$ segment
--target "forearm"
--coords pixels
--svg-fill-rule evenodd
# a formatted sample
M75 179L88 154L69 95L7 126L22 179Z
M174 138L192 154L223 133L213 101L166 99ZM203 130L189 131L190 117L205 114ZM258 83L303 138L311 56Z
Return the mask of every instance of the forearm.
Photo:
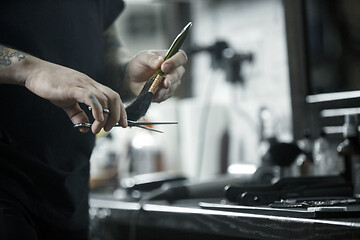
M117 123L124 127L127 126L125 109L118 94L109 88L97 82L81 72L28 55L16 50L9 48L0 45L0 83L22 85L35 94L42 98L50 101L57 106L62 108L68 115L71 120L74 124L88 122L90 122L85 112L80 108L79 103L82 103L91 107L93 116L95 120L92 125L92 129L93 133L98 133L103 128L107 132ZM103 108L107 108L113 114L105 117L103 113ZM87 132L85 128L80 131Z
M29 55L17 50L4 46L0 44L0 84L6 83L9 84L25 85L26 80L29 73L30 69L31 62L35 60L35 58Z
M111 88L120 94L121 98L125 101L135 97L134 89L131 88L130 84L127 80L126 75L126 69L127 65L130 60L129 55L127 51L122 45L118 37L118 34L114 25L104 32L104 60L106 68L106 79L110 80Z

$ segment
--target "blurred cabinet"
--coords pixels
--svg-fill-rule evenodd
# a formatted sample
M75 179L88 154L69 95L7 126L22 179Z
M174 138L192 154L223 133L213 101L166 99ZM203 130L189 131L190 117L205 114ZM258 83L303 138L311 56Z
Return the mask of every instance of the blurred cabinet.
M293 117L293 131L295 139L301 139L304 129L309 129L313 138L317 138L322 127L328 133L333 141L340 142L341 136L341 126L344 121L344 115L351 113L360 114L360 83L357 79L356 69L360 69L360 38L357 37L358 33L353 33L358 27L360 30L360 21L358 21L358 15L353 12L360 8L360 1L342 1L304 0L283 0L285 12L290 80Z

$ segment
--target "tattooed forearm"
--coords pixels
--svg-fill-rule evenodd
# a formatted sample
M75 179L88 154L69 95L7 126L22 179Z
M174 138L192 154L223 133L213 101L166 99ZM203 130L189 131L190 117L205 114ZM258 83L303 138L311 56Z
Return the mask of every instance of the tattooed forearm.
M25 53L11 49L8 48L0 45L0 65L9 66L14 62L12 61L21 61L21 60L25 59L26 55Z

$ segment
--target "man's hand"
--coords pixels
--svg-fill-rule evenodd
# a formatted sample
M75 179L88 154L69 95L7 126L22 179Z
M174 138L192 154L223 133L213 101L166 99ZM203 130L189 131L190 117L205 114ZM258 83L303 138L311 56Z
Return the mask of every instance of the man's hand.
M78 103L83 103L91 107L93 116L96 119L92 125L92 132L97 134L103 127L105 131L110 131L113 126L117 123L124 127L127 127L126 113L122 102L118 93L103 85L95 81L86 75L71 69L44 61L38 60L34 69L25 81L25 86L31 91L39 96L49 100L64 110L74 124L82 122L90 122L85 113L80 107ZM108 109L111 114L104 114L103 109ZM86 129L81 130L86 132Z
M0 83L22 84L35 94L50 101L64 110L74 124L82 122L90 122L84 111L80 108L79 103L83 103L91 107L93 116L96 119L92 125L92 132L96 134L103 128L108 132L117 122L123 127L127 127L126 112L120 97L116 92L105 86L95 81L86 75L74 70L59 65L44 61L28 55L21 55L24 56L21 60L16 59L16 50L2 47L4 52L6 49L6 54L13 57L8 58L9 64L0 66ZM110 115L104 114L103 109L109 109ZM88 129L81 129L85 133Z
M141 52L130 60L128 64L125 77L125 81L129 84L130 89L134 92L135 95L138 95L145 81L147 81L160 66L164 74L165 78L161 87L157 92L154 97L153 102L161 102L172 96L175 91L181 84L181 79L185 72L184 66L187 62L187 56L184 51L180 51L170 58L164 61L167 51L165 50L163 51L145 51Z
M165 79L160 87L154 97L154 102L161 102L172 96L175 91L180 85L181 79L185 72L184 66L187 62L187 56L184 51L180 51L170 58L164 61L164 59L168 50L152 51L145 51L141 52L132 58L130 58L128 53L121 43L118 31L114 24L104 32L105 52L104 61L107 68L108 78L112 79L113 89L116 89L123 96L127 96L128 98L138 96L144 84L160 66L165 75ZM126 65L126 72L124 75L125 69Z

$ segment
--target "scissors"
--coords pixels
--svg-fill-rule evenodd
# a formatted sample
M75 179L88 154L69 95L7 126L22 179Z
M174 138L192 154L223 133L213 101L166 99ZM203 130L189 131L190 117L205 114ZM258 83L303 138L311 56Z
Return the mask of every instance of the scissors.
M146 126L149 125L164 125L177 124L179 123L175 121L167 122L143 122L127 120L128 126L129 127L136 127L159 133L163 133L163 131L162 131L148 127ZM83 122L84 123L78 123L73 126L75 128L91 128L92 124ZM110 114L110 111L107 109L103 109L103 112L106 114ZM118 123L114 126L116 127L120 127L120 125ZM91 106L87 106L90 111L92 110Z

